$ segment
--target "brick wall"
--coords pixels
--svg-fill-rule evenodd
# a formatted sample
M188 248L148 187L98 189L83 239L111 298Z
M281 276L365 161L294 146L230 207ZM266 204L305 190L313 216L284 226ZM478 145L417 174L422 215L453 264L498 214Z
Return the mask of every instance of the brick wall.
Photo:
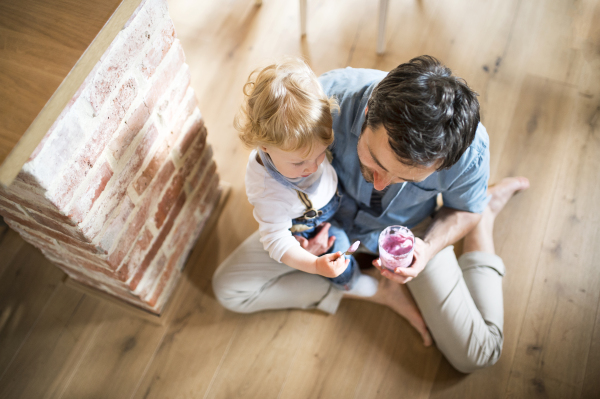
M180 42L176 37L166 0L144 0L138 8L42 140L11 186L0 189L0 212L9 226L18 232L72 278L158 314L179 277L185 259L219 197L218 177L210 146L206 142L206 129L196 103L195 93L190 86L190 74Z

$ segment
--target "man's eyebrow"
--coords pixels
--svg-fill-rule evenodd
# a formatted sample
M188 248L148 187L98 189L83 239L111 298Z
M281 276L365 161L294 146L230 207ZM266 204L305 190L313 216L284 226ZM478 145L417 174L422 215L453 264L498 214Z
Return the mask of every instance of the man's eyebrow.
M375 156L367 142L367 147L370 154L370 155L377 165L385 171L389 173L390 173L378 160Z
M370 155L377 165L381 168L388 173L390 173L378 160L375 156L371 150L370 146L367 143L368 152L369 150ZM397 178L406 182L410 182L412 183L417 182L416 180L408 179L397 176Z

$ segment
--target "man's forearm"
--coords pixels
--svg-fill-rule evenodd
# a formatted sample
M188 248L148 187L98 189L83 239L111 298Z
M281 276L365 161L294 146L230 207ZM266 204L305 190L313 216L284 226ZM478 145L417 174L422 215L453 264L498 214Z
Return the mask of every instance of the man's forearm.
M450 208L442 207L435 216L431 224L425 233L423 240L429 247L429 254L432 257L444 248L458 241L474 228L481 218L481 214L462 211Z

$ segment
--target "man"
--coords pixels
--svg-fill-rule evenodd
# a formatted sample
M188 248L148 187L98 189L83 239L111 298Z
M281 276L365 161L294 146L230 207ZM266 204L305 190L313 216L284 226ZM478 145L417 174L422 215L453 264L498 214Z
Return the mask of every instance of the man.
M459 371L468 372L494 364L500 356L503 338L502 277L505 271L502 260L494 254L492 231L495 217L514 193L529 186L526 178L508 178L488 190L489 164L488 135L479 121L479 105L475 95L461 79L452 76L451 71L432 57L422 55L388 73L371 70L342 69L323 74L320 81L326 93L339 101L341 111L334 116L333 166L337 172L343 199L335 218L353 240L360 239L366 251L377 254L377 238L382 229L390 225L403 225L413 229L416 236L413 262L410 268L399 269L394 272L381 268L379 261L373 262L383 277L374 296L356 297L388 306L407 319L420 333L426 346L431 344L432 336L440 350ZM245 312L279 308L318 308L333 314L344 294L334 289L321 277L288 269L268 258L254 233L217 270L213 283L217 298L229 309ZM327 238L327 225L321 233L311 240L299 240L303 247L314 254L323 253L331 243ZM450 245L464 237L464 253L458 262ZM443 205L436 213L437 197L441 193Z

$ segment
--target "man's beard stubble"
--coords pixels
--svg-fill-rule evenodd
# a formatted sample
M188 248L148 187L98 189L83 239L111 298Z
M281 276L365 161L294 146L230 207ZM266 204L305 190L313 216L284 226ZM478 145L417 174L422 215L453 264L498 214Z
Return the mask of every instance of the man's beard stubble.
M373 177L373 173L364 165L362 163L359 157L359 164L362 175L365 180L369 183L373 183L374 181Z
M363 138L363 134L366 126L366 120L362 127L361 133L357 144L357 156L361 173L366 182L371 183L375 182L374 181L373 176L373 172L362 163L360 159L360 156L358 156L358 147L362 138Z

